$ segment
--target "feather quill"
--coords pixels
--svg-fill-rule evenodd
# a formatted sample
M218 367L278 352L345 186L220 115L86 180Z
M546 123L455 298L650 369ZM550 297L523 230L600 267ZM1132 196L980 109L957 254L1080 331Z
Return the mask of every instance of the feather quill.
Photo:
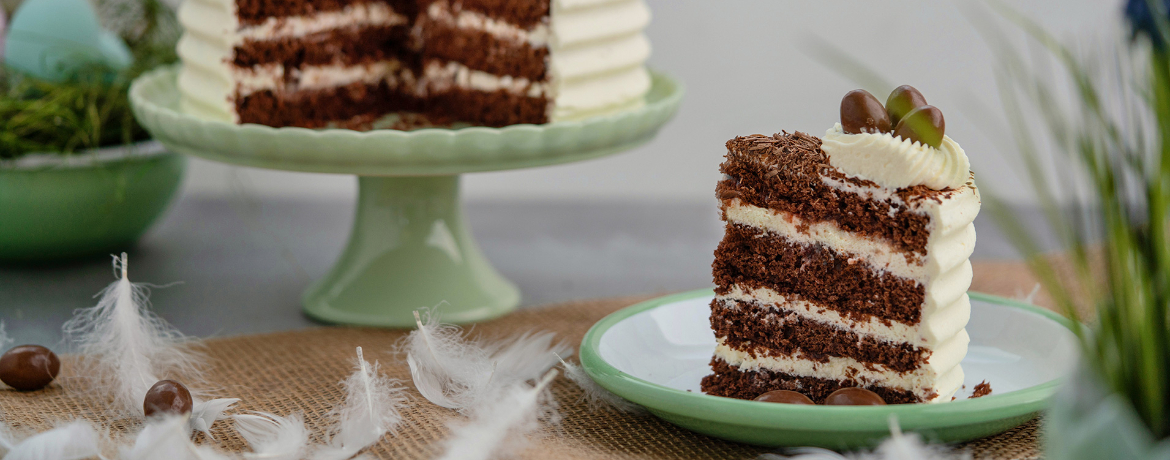
M55 428L26 438L18 442L14 440L10 434L5 434L0 444L6 451L2 458L6 460L78 460L100 456L102 438L92 424L78 420L59 426Z
M160 459L175 460L227 460L229 457L209 447L195 445L190 438L190 433L187 422L182 416L170 416L168 417L152 417L136 437L134 443L131 447L122 449L120 457L123 460L156 460Z
M397 381L380 375L378 363L370 364L364 359L362 348L357 346L355 371L343 384L347 391L347 396L343 405L335 410L339 420L332 430L329 443L317 449L311 457L316 460L340 460L349 459L365 448L375 443L386 433L395 433L403 418L398 408L405 402L405 388L399 385Z
M193 402L191 415L188 421L188 425L191 430L203 432L208 438L212 438L210 428L215 421L227 418L224 414L226 410L239 401L239 398L220 398L203 401L196 398Z
M253 459L276 460L300 460L305 457L309 447L309 433L300 414L294 414L287 417L281 417L273 414L260 412L255 412L248 414L242 414L233 416L238 432L252 448L253 453L244 454L244 458Z
M452 436L447 443L447 448L441 460L486 460L500 456L506 456L522 449L527 440L527 435L539 428L539 423L542 418L555 417L555 403L546 392L557 373L556 369L548 371L533 388L523 384L512 385L499 399L488 404L477 407L468 423L452 426Z
M571 353L573 349L561 342L556 342L554 333L526 333L512 339L490 343L465 339L459 327L440 323L437 316L430 312L425 320L415 311L417 329L405 339L404 346L413 381L420 394L433 403L468 414L478 406L495 400L499 394L517 383L535 380L557 363L555 353Z
M596 411L604 407L609 407L620 412L634 414L643 413L644 409L640 406L622 398L602 387L586 374L580 366L563 360L557 355L564 370L565 377L576 384L583 392L582 397L586 402L590 410Z
M932 445L924 444L920 436L915 433L903 433L895 417L891 414L889 421L891 436L880 444L877 449L871 452L861 452L842 454L826 449L820 448L806 447L788 450L789 455L765 454L758 457L759 460L971 460L971 453L963 451L957 452L943 445Z
M125 411L142 415L143 401L148 390L166 373L174 373L197 379L204 357L187 346L193 341L150 311L146 288L130 282L128 278L128 257L123 252L114 262L115 271L121 275L99 294L97 306L77 310L72 318L64 324L63 331L67 339L74 343L85 359L84 364L93 367L95 379L112 393L117 404ZM195 397L188 429L201 431L210 436L210 426L217 420L224 418L223 412L238 399L215 399L206 401Z

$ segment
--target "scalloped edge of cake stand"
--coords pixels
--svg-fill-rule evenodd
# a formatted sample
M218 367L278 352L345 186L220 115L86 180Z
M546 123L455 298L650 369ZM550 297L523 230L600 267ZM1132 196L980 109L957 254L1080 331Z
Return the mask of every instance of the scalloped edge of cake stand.
M684 94L683 84L661 72L651 71L652 85L643 106L609 115L540 125L523 124L497 128L475 127L405 131L382 129L361 132L343 129L276 128L252 124L239 125L221 121L205 120L178 110L177 65L154 70L134 80L129 92L132 107L139 122L159 140L173 150L220 162L253 167L297 171L382 176L443 175L524 168L574 162L610 155L636 147L650 140L676 113Z

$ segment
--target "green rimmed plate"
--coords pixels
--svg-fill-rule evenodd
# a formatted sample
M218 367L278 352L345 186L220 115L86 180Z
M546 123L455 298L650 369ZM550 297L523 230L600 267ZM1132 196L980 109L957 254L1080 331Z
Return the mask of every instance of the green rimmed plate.
M895 416L903 430L921 433L926 439L937 442L962 442L1004 432L1034 417L1053 395L1060 380L1074 369L1077 357L1075 341L1067 319L1044 309L985 294L971 293L972 311L967 330L971 337L968 355L963 361L966 390L954 401L936 404L873 406L803 406L746 401L701 394L698 381L710 372L708 365L715 343L708 319L712 290L700 290L650 300L613 313L595 324L583 339L580 354L583 367L596 382L620 396L647 408L652 414L681 427L718 438L765 446L816 446L840 450L872 446L889 435L889 418ZM995 392L979 399L965 399L975 384L987 379Z

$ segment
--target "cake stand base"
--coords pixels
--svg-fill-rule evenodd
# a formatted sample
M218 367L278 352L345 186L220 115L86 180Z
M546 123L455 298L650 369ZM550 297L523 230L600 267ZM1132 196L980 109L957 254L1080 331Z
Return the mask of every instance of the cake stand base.
M521 300L518 289L495 270L481 253L465 223L459 198L459 175L415 177L383 177L359 176L359 195L353 226L346 248L329 272L310 287L303 295L304 312L313 318L328 322L381 327L411 327L415 324L413 310L435 307L443 321L449 323L472 323L500 316L515 309Z

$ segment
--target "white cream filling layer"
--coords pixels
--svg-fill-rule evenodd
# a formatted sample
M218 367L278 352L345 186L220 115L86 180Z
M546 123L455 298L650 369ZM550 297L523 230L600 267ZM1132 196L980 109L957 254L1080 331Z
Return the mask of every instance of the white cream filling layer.
M858 321L817 303L784 295L767 288L754 289L734 284L727 294L716 296L716 300L731 300L748 303L755 303L767 309L792 312L804 319L819 322L880 340L898 343L906 343L923 348L932 349L949 340L965 328L970 316L970 301L965 293L949 304L933 309L927 314L925 309L918 325L914 326L894 321L884 322L878 318L872 317L865 321Z
M883 271L898 277L914 280L925 285L940 274L950 270L969 258L974 248L976 237L974 226L970 222L960 228L949 228L950 233L932 232L928 240L925 257L919 257L896 248L887 241L857 234L843 230L834 222L805 222L795 214L745 204L737 198L725 203L724 210L727 221L763 230L785 238L793 242L807 245L822 244L840 254L855 257L875 271Z
M963 186L950 190L938 192L934 197L927 197L906 202L893 190L879 186L871 187L861 186L827 176L821 176L822 183L842 193L858 195L862 198L888 202L894 205L906 207L910 211L930 217L932 234L948 235L973 222L981 207L981 197L978 189L974 184L971 173L968 171L967 180Z
M822 149L829 157L830 164L852 177L870 180L883 186L894 189L918 185L924 185L935 190L962 187L969 177L970 163L962 148L949 137L944 136L940 147L936 148L886 133L871 133L849 134L843 132L842 124L838 123L826 132L822 140Z
M533 82L521 77L503 76L471 69L460 63L449 61L443 64L433 61L425 66L420 89L443 91L456 87L466 89L488 92L503 90L513 94L531 97L540 97L546 95L548 84L541 82Z
M322 89L347 85L357 82L368 84L375 84L385 80L392 88L399 84L398 74L403 66L397 61L383 61L351 66L338 64L319 66L307 66L292 70L291 80L296 83L287 85L286 70L281 64L269 64L246 69L236 68L232 70L238 85L238 94L242 97L259 91L270 90L278 92L290 92Z
M395 12L387 3L361 3L348 5L341 10L321 12L308 16L298 16L277 18L271 17L259 25L240 27L236 35L241 39L264 40L302 36L334 29L400 25L408 23L408 18Z
M526 43L534 47L544 47L548 45L550 34L548 24L538 24L530 29L525 29L505 21L489 17L479 12L468 10L462 10L457 13L452 12L448 1L438 1L431 4L427 10L427 15L430 19L448 24L458 28L480 31L502 40Z
M829 357L827 362L819 362L791 356L754 356L726 345L724 339L717 339L714 356L747 373L761 369L799 376L839 381L844 380L853 380L863 385L874 385L908 391L925 400L932 392L937 395L926 402L948 402L962 384L964 375L959 363L966 354L969 337L964 330L952 339L934 350L929 362L915 371L904 374L885 369L882 365L867 365L851 358Z

